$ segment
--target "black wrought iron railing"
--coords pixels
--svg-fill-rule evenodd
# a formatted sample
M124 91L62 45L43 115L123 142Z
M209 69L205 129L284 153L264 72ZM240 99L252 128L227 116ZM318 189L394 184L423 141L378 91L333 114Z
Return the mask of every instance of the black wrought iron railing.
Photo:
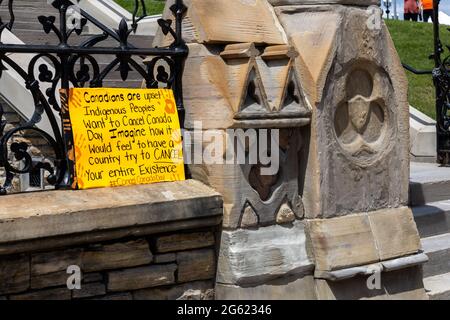
M40 23L45 34L55 34L57 43L53 45L41 44L9 44L0 42L0 78L6 70L12 69L22 78L34 101L34 111L32 117L24 123L12 129L6 130L7 122L3 117L3 109L0 108L0 168L3 168L5 178L0 190L1 195L7 194L12 187L14 176L34 173L40 170L47 171L47 183L58 188L68 188L70 184L70 175L64 136L64 125L58 116L61 112L60 104L57 100L58 89L69 89L69 87L102 87L104 79L110 74L118 70L122 80L127 81L130 71L134 70L139 73L148 88L157 88L163 86L173 89L182 123L184 118L182 84L182 74L184 61L188 53L188 49L182 38L182 19L187 9L181 0L176 0L171 9L175 21L160 19L158 23L163 33L173 35L173 43L168 47L144 48L136 47L129 42L130 35L136 31L140 22L146 15L145 1L136 0L131 26L123 19L116 30L112 30L76 5L79 0L55 0L49 2L59 17L59 23L55 15L34 17ZM26 141L17 142L12 140L25 132L31 131L45 141L54 152L54 161L34 161L30 151L31 145ZM14 33L15 17L15 0L0 0L0 6L7 8L8 17L0 17L0 39L7 30ZM100 34L92 35L78 45L71 45L69 40L73 37L80 36L88 23L101 30ZM34 56L25 67L9 54L33 54ZM43 117L47 118L51 126L51 132L47 132L37 127L38 123L42 121ZM67 13L71 8L80 13L80 20L75 24L68 20L74 18ZM105 65L98 62L98 56L111 56L111 61ZM114 39L118 46L99 46L108 39ZM149 64L143 64L143 57L154 57ZM48 83L49 89L42 90L42 83ZM54 71L49 70L48 63L53 67Z
M430 57L434 62L434 70L418 70L406 64L404 64L405 69L415 74L422 75L431 75L435 86L436 102L436 122L437 144L437 162L443 165L450 165L450 46L446 45L444 49L440 36L439 10L440 0L434 0L433 24L434 34L434 52Z

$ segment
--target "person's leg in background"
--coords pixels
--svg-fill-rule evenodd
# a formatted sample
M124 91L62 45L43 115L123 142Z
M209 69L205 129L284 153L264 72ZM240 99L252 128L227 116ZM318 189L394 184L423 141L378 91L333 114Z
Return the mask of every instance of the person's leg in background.
M431 21L433 21L433 10L423 10L423 22L428 22L431 17Z

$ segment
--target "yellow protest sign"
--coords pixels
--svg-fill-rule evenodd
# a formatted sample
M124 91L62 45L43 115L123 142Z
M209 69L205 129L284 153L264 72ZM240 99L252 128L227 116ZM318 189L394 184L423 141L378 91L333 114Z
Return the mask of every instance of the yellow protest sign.
M164 89L152 89L74 88L69 90L68 95L62 93L63 109L68 109L70 120L70 127L73 144L72 148L74 167L73 186L82 189L143 184L166 181L185 180L181 133L176 105L172 90ZM65 119L65 132L67 137L68 123Z

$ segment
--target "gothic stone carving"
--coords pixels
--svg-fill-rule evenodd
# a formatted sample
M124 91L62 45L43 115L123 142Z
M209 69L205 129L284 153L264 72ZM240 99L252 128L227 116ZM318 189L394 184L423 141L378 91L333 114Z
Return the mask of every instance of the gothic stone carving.
M306 172L304 196L305 211L308 218L325 218L345 215L355 212L364 212L407 205L408 199L409 159L408 153L409 139L409 115L407 99L407 80L386 27L380 19L380 28L369 27L367 22L372 18L373 12L364 8L319 5L315 6L298 6L274 7L276 12L292 44L299 53L298 66L301 82L308 100L313 106L312 128L309 143L309 158Z

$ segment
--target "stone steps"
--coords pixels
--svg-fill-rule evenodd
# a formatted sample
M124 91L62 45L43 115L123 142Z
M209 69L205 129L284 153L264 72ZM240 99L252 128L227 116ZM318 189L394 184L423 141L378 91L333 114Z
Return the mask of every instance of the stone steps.
M450 167L439 167L439 165L430 163L411 163L410 194L410 202L411 206L421 206L426 204L450 199Z
M422 246L425 253L429 257L429 262L424 265L423 270L424 278L431 277L442 274L450 273L450 233L441 235L435 236L422 239Z
M419 231L419 233L422 238L434 236L444 234L450 232L450 200L446 200L444 201L434 202L419 206L412 207L413 214Z
M428 255L429 261L423 267L424 284L429 296L433 300L450 300L450 168L446 167L439 167L439 165L430 163L411 163L410 194L410 203L421 238L424 253Z
M445 273L447 274L442 274L431 277L424 278L424 285L430 299L433 300L450 300L450 273Z

